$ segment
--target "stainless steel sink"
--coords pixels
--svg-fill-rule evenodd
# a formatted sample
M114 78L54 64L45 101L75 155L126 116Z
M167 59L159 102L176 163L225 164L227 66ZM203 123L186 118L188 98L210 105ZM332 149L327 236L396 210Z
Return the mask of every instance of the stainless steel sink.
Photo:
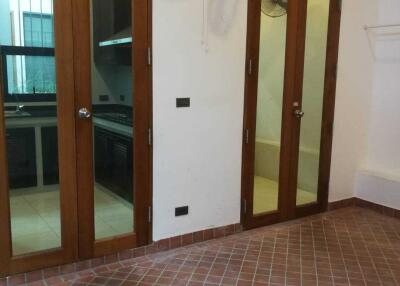
M11 118L20 117L27 117L32 115L28 112L22 111L23 112L18 112L14 110L8 111L7 109L5 112L4 110L5 117L8 118L13 117Z

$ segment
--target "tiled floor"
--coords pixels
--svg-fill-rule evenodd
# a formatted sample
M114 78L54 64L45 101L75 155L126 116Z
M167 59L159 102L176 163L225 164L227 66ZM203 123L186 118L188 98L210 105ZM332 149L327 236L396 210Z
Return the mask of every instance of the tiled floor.
M278 200L278 182L259 176L254 176L254 207L253 214L259 214L277 210ZM297 201L299 205L315 202L317 199L316 193L309 192L298 188L297 195Z
M11 211L13 254L18 255L59 247L61 246L60 225L60 203L59 192L57 188L43 190L15 190L11 191ZM108 191L96 186L95 193L95 222L96 238L99 239L125 233L132 232L133 228L133 213L132 206Z
M331 285L363 285L380 286L400 285L400 220L384 216L369 210L353 207L331 212L288 223L266 227L165 252L106 265L79 273L53 278L45 283L36 283L35 285L134 285L230 285L240 286L247 285L269 286L286 285L320 286Z
M133 209L132 204L126 201L98 185L95 190L95 235L96 239L100 239L123 234L133 232Z

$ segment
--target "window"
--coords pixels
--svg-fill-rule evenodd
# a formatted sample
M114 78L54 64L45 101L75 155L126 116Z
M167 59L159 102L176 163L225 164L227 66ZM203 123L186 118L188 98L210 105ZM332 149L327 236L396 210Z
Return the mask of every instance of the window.
M55 67L54 48L25 47L7 46L2 46L1 51L3 70L8 71L4 74L5 102L44 101L54 101L56 89L55 74Z
M23 12L23 22L24 40L25 46L34 47L54 47L53 21L53 16L50 14L46 14L27 12Z
M54 53L54 20L52 12L53 5L51 0L42 0L28 4L24 2L10 0L10 18L11 26L7 27L11 31L10 42L11 46L2 46L1 51L3 62L4 77L5 101L9 102L36 101L54 101L56 90L56 73Z
M28 93L55 93L55 66L54 57L26 56L25 59L25 76L26 74L25 88ZM54 48L53 20L53 16L49 14L41 14L39 13L23 12L23 31L25 47L45 47Z

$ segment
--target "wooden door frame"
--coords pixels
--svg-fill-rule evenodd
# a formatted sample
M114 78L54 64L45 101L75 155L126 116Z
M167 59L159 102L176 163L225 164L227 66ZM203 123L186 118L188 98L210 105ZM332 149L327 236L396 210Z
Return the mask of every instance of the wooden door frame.
M301 96L302 86L303 82L305 44L307 0L297 1L289 1L286 44L282 121L281 146L279 177L279 197L278 201L279 211L264 215L254 217L251 211L253 207L253 187L256 125L258 74L258 64L260 37L260 0L249 0L248 5L247 40L246 65L243 135L242 160L241 222L246 229L257 227L325 211L328 204L329 184L333 129L336 76L339 43L340 21L341 17L339 0L330 0L330 11L328 31L328 39L322 126L318 195L318 203L296 207L297 173L300 126L299 120L293 116L293 102L298 101ZM298 41L299 38L304 40Z
M2 248L0 255L0 277L21 272L25 272L75 261L77 254L77 222L75 162L75 145L73 144L75 135L74 108L74 81L72 60L73 56L72 12L70 0L64 1L55 1L54 8L55 50L57 82L57 110L59 166L60 190L60 204L62 239L62 247L55 249L51 249L30 254L16 256L12 256L10 209L8 183L6 179L0 181L0 234L0 244ZM0 154L2 158L7 158L5 117L3 112L4 106L4 100L3 87L0 87ZM7 160L0 160L0 178L8 178Z
M75 108L77 140L78 199L79 223L79 255L82 259L106 255L122 250L144 245L151 242L151 234L152 224L149 218L152 205L152 147L148 142L152 127L152 68L149 64L149 48L151 52L151 0L132 0L133 38L132 58L133 62L132 68L134 85L133 95L141 95L133 97L133 105L136 109L133 113L134 131L133 157L134 167L133 186L136 205L134 209L135 233L99 240L95 241L94 224L93 159L92 120L82 120L77 118L79 107L86 107L91 111L92 107L91 84L91 57L90 0L72 0L74 15L74 56L76 88L75 96L76 104Z
M288 213L287 200L290 181L289 176L291 159L290 152L292 148L290 144L292 136L291 132L293 120L291 105L293 101L293 95L295 87L294 82L294 77L296 66L297 41L299 10L299 1L289 1L287 21L285 63L283 97L283 104L281 128L281 144L279 174L279 183L278 210L270 213L254 216L251 210L253 210L253 192L256 127L257 100L260 44L261 12L261 0L249 0L248 6L247 41L246 64L245 87L244 114L244 128L242 156L242 190L241 195L242 199L241 218L242 223L246 229L253 228L269 224L276 223L285 219Z

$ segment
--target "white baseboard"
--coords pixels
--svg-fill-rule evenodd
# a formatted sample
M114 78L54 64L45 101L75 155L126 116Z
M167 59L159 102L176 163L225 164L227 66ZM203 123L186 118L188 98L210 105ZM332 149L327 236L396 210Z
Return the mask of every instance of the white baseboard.
M372 171L366 170L362 170L358 172L356 177L355 188L355 196L358 198L388 207L396 209L400 209L400 178L390 175Z

